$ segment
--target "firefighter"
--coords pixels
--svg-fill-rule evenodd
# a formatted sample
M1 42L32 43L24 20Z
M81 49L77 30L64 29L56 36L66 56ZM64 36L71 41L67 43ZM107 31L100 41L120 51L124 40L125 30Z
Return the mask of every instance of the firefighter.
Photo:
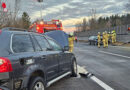
M116 33L114 29L114 43L116 43Z
M108 46L108 41L109 37L107 31L105 31L105 42L107 48Z
M69 52L73 52L74 44L74 38L73 34L69 34L69 39L68 37L69 45Z
M103 39L102 40L104 49L106 46L105 36L105 32L103 32Z
M100 44L101 40L100 32L98 32L98 37L97 35L98 39L98 48L100 48Z
M112 32L111 39L112 39L112 43L113 45L116 41L116 33L114 29Z

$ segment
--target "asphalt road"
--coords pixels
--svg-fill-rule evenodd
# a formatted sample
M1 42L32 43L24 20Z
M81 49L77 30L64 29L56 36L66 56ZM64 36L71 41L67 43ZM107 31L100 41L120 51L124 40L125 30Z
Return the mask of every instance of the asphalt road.
M67 77L59 81L47 89L50 90L130 90L130 48L113 46L109 46L108 48L98 48L95 46L91 46L86 43L79 43L75 44L74 52L76 56L78 64L83 67L89 72L94 74L95 75L89 78L82 78L84 77L78 78L73 78Z

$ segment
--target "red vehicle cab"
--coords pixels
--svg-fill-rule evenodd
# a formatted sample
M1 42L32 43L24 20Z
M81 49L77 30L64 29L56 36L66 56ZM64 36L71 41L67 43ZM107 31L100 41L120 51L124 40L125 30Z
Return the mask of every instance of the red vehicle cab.
M56 30L63 30L62 23L60 20L54 20L50 21L42 21L36 22L30 26L30 30L29 31L40 33L43 33Z

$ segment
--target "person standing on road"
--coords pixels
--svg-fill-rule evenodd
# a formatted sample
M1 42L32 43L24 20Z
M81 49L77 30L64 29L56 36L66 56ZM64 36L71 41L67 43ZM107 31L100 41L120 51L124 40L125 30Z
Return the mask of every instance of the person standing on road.
M74 44L74 39L75 41L73 34L69 34L69 39L68 37L69 45L69 52L73 52Z
M114 43L116 43L116 33L114 29Z
M97 35L98 39L98 48L100 48L100 44L101 40L100 32L98 32L98 37Z
M75 37L75 42L77 43L78 42L77 37L76 35Z
M107 48L108 46L108 41L109 37L107 31L105 31L105 42Z
M104 49L106 46L105 36L105 32L103 32L103 39L102 40Z
M112 32L111 36L112 44L114 44L114 34L112 30L111 34Z
M112 37L111 35L112 40L112 44L114 44L116 41L116 33L114 29L112 32Z

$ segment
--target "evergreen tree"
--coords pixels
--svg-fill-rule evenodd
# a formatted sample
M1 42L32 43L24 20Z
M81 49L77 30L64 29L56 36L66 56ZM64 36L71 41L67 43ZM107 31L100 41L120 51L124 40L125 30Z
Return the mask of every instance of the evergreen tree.
M28 29L31 23L30 20L30 18L27 12L23 12L22 18L23 26L24 29Z

